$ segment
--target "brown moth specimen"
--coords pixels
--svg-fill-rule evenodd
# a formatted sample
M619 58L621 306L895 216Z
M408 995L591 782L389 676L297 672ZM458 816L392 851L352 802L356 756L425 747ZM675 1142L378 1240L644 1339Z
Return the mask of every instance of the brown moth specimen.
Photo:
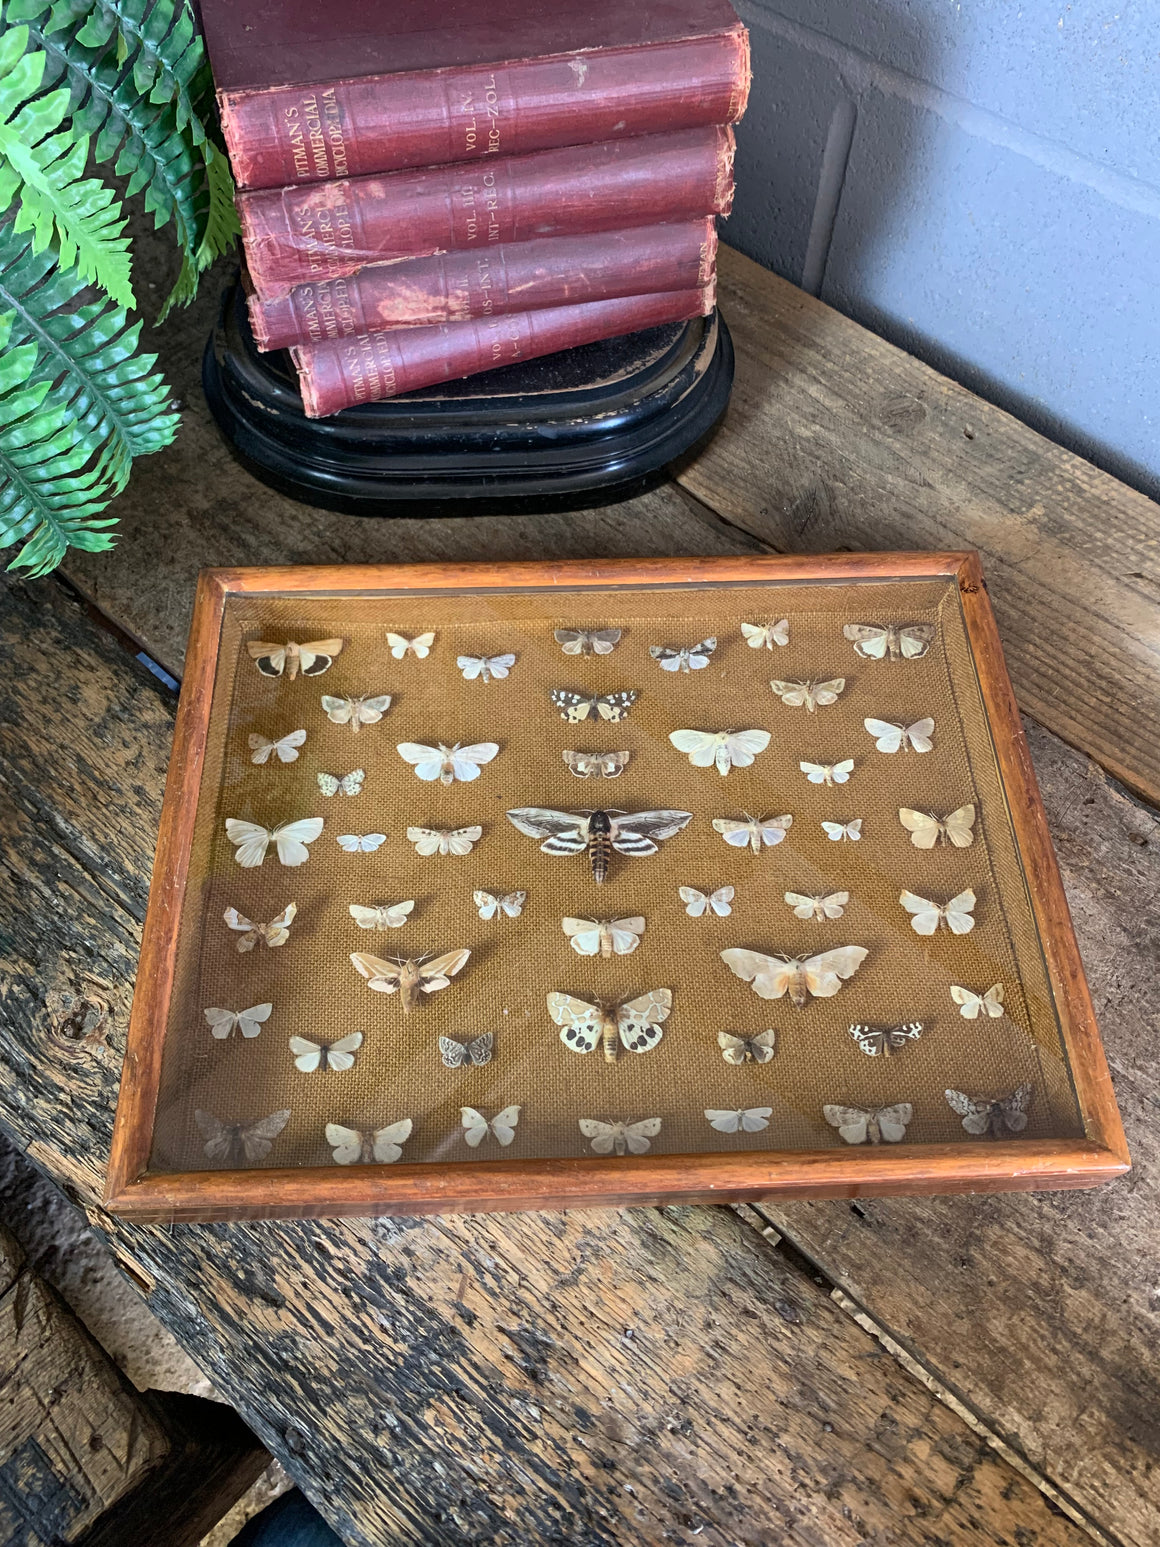
M506 815L517 829L529 836L547 840L541 844L542 852L555 855L588 854L594 881L601 884L605 880L613 850L627 856L640 857L657 853L657 843L685 828L693 813L673 810L660 810L634 814L609 812L602 810L568 813L551 809L530 807L509 810Z
M350 958L357 971L367 980L369 989L386 994L399 993L404 1013L410 1013L420 1002L419 993L431 993L451 985L449 980L462 969L471 954L467 948L446 953L430 961L419 959L401 959L385 960L366 953L352 952Z
M304 676L317 676L328 670L334 657L342 651L344 641L341 637L299 644L291 641L283 644L263 641L248 641L246 645L247 652L261 674L272 677L286 676L291 681L295 679L300 669Z
M943 1093L949 1105L962 1119L962 1126L970 1135L997 1138L1023 1131L1027 1125L1027 1112L1033 1093L1033 1086L1025 1082L1008 1096L996 1098L974 1098L960 1091L948 1089Z
M880 660L886 658L893 660L918 659L926 655L935 636L935 625L927 623L900 625L884 625L853 623L844 626L843 632L846 639L854 643L855 652L863 658Z

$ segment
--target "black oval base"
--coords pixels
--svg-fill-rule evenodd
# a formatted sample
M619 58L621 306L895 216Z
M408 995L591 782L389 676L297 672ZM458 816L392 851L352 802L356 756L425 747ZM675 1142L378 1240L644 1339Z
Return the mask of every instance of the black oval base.
M543 512L595 506L623 500L663 481L672 465L689 456L709 437L729 401L734 365L731 337L719 314L630 334L314 420L306 418L292 365L284 352L261 354L255 348L239 283L225 293L218 325L206 348L202 376L207 402L234 455L259 480L296 500L346 513L370 516L456 515Z

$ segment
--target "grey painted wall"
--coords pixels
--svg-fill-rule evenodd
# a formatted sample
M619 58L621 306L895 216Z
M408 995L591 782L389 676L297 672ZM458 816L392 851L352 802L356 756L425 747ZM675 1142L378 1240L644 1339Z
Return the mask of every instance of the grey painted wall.
M875 0L734 0L754 44L754 85L748 114L739 127L738 192L725 240L1129 483L1160 498L1160 4L1153 0L1066 4L1058 0Z

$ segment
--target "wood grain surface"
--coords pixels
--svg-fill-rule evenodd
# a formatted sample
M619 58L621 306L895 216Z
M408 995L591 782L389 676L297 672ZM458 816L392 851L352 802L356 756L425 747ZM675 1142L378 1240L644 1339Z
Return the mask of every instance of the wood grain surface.
M400 1541L810 1543L1072 1543L1086 1538L830 1301L827 1288L725 1209L678 1209L413 1221L149 1227L120 1223L98 1209L174 700L53 585L13 586L4 597L0 639L10 661L3 706L0 913L12 922L3 970L9 998L0 1032L4 1123L79 1200L152 1292L149 1302L348 1539L362 1547ZM1157 1429L1142 1403L1122 1400L1123 1365L1101 1366L1101 1349L1134 1346L1130 1391L1144 1392L1160 1375L1140 1245L1156 1215L1146 1134L1129 1132L1145 1163L1122 1190L1022 1198L1020 1272L936 1250L940 1216L969 1237L1011 1206L1001 1199L927 1200L931 1248L911 1254L901 1203L895 1241L866 1243L875 1271L855 1249L862 1218L846 1205L802 1205L783 1220L827 1220L837 1241L850 1221L843 1285L892 1327L904 1283L935 1324L946 1300L944 1332L920 1352L988 1426L992 1410L1008 1443L1031 1454L1058 1490L1127 1544L1153 1540L1160 1520L1146 1481ZM992 1351L976 1386L964 1327L986 1329ZM1083 773L1084 761L1046 737L1037 758L1042 778L1052 762ZM1019 1341L1020 1379L997 1394L1004 1338ZM1097 931L1087 952L1098 985L1116 967ZM1105 821L1111 795L1094 779L1083 821ZM1066 859L1074 801L1051 809ZM1066 1315L1077 1294L1102 1317L1070 1325ZM1125 1059L1114 1015L1107 1027L1115 1067ZM1098 1430L1102 1473L1091 1471L1092 1430ZM1137 865L1155 859L1127 837ZM365 1465L370 1444L383 1465Z

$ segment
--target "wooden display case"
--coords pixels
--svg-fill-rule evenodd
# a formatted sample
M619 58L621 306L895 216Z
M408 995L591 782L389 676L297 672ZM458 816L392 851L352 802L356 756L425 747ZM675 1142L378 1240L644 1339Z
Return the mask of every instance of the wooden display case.
M912 553L503 565L280 568L205 572L198 591L129 1036L106 1198L112 1211L154 1220L485 1210L1085 1186L1126 1170L1129 1161L1039 796L976 554ZM427 779L399 744L497 746L472 779ZM678 731L760 733L700 767L671 740ZM342 640L325 667L257 658L251 644ZM612 777L576 777L565 753L629 754ZM287 865L259 833L302 821L307 835ZM578 630L620 630L607 652L566 653ZM632 922L596 947L564 919ZM407 903L399 927L363 928L353 914ZM343 703L390 696L354 734ZM276 945L237 924L278 920L296 910ZM480 829L441 855L417 834ZM592 696L615 718L565 718ZM454 963L424 992L423 967L448 955ZM506 676L462 665L511 654ZM380 992L409 971L421 975L415 993ZM518 913L485 902L523 892ZM433 632L419 654L398 644Z

